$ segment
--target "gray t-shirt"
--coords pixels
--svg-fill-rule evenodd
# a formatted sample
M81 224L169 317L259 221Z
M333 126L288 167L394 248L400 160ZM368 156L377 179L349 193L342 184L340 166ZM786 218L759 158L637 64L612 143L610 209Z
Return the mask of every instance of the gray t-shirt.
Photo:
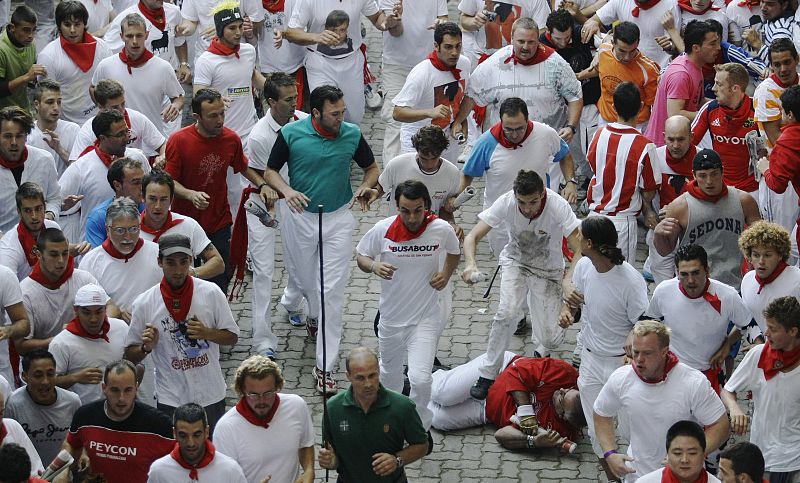
M48 406L38 404L33 401L28 393L27 388L23 386L13 392L6 403L5 416L19 422L31 440L45 466L51 462L58 454L69 430L73 415L81 405L79 397L70 391L56 387L57 395L56 402Z

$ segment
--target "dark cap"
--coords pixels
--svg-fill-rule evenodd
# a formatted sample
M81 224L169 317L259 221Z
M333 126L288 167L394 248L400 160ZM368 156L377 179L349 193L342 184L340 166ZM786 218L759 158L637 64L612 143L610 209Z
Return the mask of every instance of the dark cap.
M184 235L180 234L166 234L168 235L161 236L158 243L159 247L159 257L165 257L177 253L182 253L192 257L193 253L191 247L190 239Z
M720 168L718 169L723 169L723 165L720 157L718 153L711 149L704 149L696 153L693 162L693 171Z
M243 21L244 19L238 6L235 2L231 5L224 5L229 8L223 8L215 13L214 13L213 17L215 25L216 33L219 38L222 38L225 27L229 24L239 20Z

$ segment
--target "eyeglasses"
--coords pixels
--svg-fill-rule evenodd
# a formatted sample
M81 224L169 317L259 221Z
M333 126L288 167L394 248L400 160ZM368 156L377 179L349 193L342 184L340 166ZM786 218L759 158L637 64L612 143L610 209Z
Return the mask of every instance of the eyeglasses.
M246 393L245 396L250 399L254 400L267 399L275 396L279 392L276 390L271 391L267 391L263 393L256 393L254 392Z
M120 138L125 137L130 135L131 131L130 129L127 129L115 134L108 134L105 136L115 138Z
M136 225L128 227L113 227L109 225L107 226L115 235L122 236L126 234L138 234L140 231L140 226Z

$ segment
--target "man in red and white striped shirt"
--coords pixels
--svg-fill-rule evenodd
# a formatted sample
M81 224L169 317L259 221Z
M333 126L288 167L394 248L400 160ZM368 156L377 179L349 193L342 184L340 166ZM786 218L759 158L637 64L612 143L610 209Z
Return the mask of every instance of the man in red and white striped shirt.
M636 253L637 235L636 215L644 211L646 225L652 229L657 223L657 214L650 204L662 179L654 144L636 129L637 116L642 104L639 89L632 82L622 82L614 91L614 106L617 113L617 122L609 124L597 131L590 145L587 157L594 174L587 193L587 201L591 215L605 215L613 221L618 233L618 246L627 260Z

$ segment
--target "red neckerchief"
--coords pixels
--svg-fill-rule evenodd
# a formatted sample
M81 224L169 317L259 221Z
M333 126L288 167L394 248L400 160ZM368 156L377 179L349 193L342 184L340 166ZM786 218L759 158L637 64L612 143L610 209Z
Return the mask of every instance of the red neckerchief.
M512 54L503 62L506 64L513 61L514 65L520 64L521 65L528 66L535 65L544 61L552 55L555 51L554 49L541 43L539 43L537 50L533 56L529 59L524 61L519 59L512 48Z
M743 123L748 119L752 118L754 114L752 100L749 96L745 96L741 105L735 109L728 108L721 105L719 106L729 123L734 123L736 124Z
M143 239L139 238L133 250L128 254L123 254L116 249L110 239L106 239L101 245L106 252L112 257L117 259L124 260L126 264L129 259L133 257L140 250L144 243Z
M97 334L89 334L80 323L78 317L73 318L66 326L66 330L77 336L88 339L103 339L107 342L109 342L108 334L110 329L110 323L106 315L101 328L101 331Z
M697 297L692 297L684 290L683 286L679 282L679 289L683 295L690 299L696 299L701 297L711 305L717 312L721 314L721 302L716 294L711 295L708 291L710 284L710 279L707 279L702 295Z
M632 367L635 373L644 383L649 384L657 384L666 380L668 374L677 364L679 362L677 357L672 351L668 351L666 358L666 364L665 362L664 372L661 378L657 380L650 380L643 377L638 371L636 364L632 364Z
M158 30L163 32L166 27L166 18L165 11L163 6L159 9L150 9L140 0L138 4L138 7L142 15L150 21Z
M274 403L265 418L259 418L247 403L244 397L242 397L235 407L238 413L250 423L256 426L267 429L272 419L278 408L280 401L279 395L276 393Z
M658 4L660 0L644 0L646 1L633 0L636 5L632 11L632 15L638 18L640 10L647 10Z
M688 184L686 186L685 191L690 195L694 197L699 200L708 202L715 203L728 194L728 189L727 185L723 184L723 188L719 194L714 196L705 194L697 184L697 180L693 180Z
M759 0L743 0L739 1L738 6L742 7L747 6L748 9L752 11L753 7L759 6L762 2Z
M193 278L188 274L182 287L175 289L171 287L164 277L160 283L160 289L164 303L174 321L185 321L191 307L193 292Z
M783 260L781 260L772 273L767 277L763 279L756 274L755 277L756 280L759 285L759 288L756 294L760 294L763 288L767 285L774 281L777 277L781 275L783 271L787 268L788 264Z
M493 126L490 130L492 135L499 143L499 144L508 149L517 149L528 137L531 133L533 129L534 125L532 121L528 120L526 132L522 140L518 143L514 143L507 139L502 128L502 124L503 123L499 122Z
M6 160L3 156L0 155L0 165L5 168L10 169L14 169L23 166L28 156L28 150L26 145L23 148L22 154L19 160L15 162L10 161Z
M127 66L127 69L130 75L132 75L132 69L140 67L149 61L149 60L155 56L152 52L144 48L142 53L138 59L134 60L129 59L126 54L124 49L119 52L119 57L123 63Z
M450 67L445 64L439 57L435 49L428 55L427 59L432 63L433 67L440 71L449 71L457 81L461 79L461 70L455 67Z
M285 8L285 0L262 0L262 4L263 8L271 13L283 12Z
M770 345L769 341L767 341L761 353L757 366L763 370L765 379L769 380L779 373L781 369L794 366L800 359L800 346L789 352L773 349Z
M547 191L546 189L542 192L541 205L539 211L531 218L530 219L531 221L537 219L543 212L545 208L547 199Z
M118 156L109 154L102 151L99 144L99 140L95 140L93 144L87 147L81 152L80 157L94 150L96 154L103 164L108 168Z
M80 69L84 73L89 71L94 63L95 53L97 44L97 40L87 32L84 32L84 36L81 42L75 44L71 44L65 40L63 36L60 36L60 43L62 48L67 55Z
M34 267L29 277L41 285L51 290L57 290L70 279L74 271L74 258L69 255L68 263L65 271L60 278L53 282L48 279L41 270L41 266L38 262Z
M198 470L207 466L212 462L215 454L215 448L212 442L206 439L205 444L205 454L199 463L195 466L191 465L184 460L180 452L179 444L177 442L169 455L182 467L189 470L189 474L190 480L199 480Z
M697 10L691 5L690 0L678 0L678 6L680 10L697 15L701 15L704 14L710 10L713 11L718 11L721 9L718 7L714 7L713 2L710 2L708 6L703 10Z
M438 217L434 214L426 211L425 216L420 228L417 232L410 232L402 221L401 217L398 215L392 223L385 234L385 238L395 242L403 242L415 239L421 236L431 222Z
M210 53L222 56L229 56L233 54L239 59L239 55L240 45L237 45L233 48L231 48L226 45L222 43L218 37L214 37L211 42L211 43L207 49Z
M157 229L151 228L145 224L145 213L142 213L140 220L140 225L141 231L149 234L154 236L153 242L158 242L160 237L167 231L173 227L183 222L183 219L173 219L172 213L170 210L164 223L161 228Z
M22 248L29 266L33 267L37 263L38 259L34 254L34 248L36 243L36 239L31 231L27 229L21 219L17 227L17 231L20 244Z
M771 79L780 87L785 89L791 86L791 85L787 85L782 83L776 74L775 75L774 73L770 75L770 79ZM798 81L796 81L793 85L797 85L800 80L800 77L798 77Z
M693 176L692 170L693 160L696 154L697 150L696 146L692 145L683 158L677 159L671 155L669 149L665 149L667 165L677 174L691 179Z
M681 483L677 476L674 475L670 467L666 466L663 471L662 476L661 483ZM700 476L692 483L708 483L708 474L705 468L701 468Z
M311 120L313 128L325 139L333 139L337 137L337 134L327 130L316 121L312 116Z

